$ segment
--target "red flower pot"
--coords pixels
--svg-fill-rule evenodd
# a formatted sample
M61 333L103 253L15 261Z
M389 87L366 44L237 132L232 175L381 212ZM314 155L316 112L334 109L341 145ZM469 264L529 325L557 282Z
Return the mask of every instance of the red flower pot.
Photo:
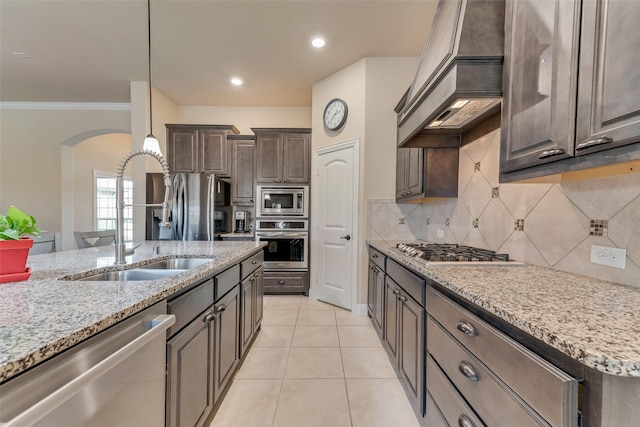
M34 241L30 238L24 238L17 240L0 240L0 275L6 275L20 273L24 273L26 270L26 262L30 249L33 245Z

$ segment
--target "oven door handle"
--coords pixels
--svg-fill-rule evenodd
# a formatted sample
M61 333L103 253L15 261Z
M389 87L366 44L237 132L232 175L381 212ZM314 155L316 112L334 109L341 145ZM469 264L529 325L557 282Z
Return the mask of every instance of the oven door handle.
M294 232L295 233L285 232L259 232L255 234L259 237L307 237L308 233L304 232L298 232L300 233Z

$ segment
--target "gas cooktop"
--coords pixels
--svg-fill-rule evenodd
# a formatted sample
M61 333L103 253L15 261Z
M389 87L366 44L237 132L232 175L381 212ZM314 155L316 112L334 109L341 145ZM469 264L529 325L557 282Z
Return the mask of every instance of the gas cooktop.
M397 249L405 255L414 258L423 260L430 264L475 264L498 265L524 265L523 263L511 261L508 254L500 254L490 250L468 246L455 244L408 243L401 243L396 245Z

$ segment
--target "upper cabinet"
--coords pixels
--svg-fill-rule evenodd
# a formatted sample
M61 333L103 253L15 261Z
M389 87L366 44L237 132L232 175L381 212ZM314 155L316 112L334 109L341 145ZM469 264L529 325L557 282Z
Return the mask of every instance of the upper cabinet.
M255 195L255 136L241 135L230 135L229 139L232 145L231 199L232 205L254 205Z
M230 144L227 140L227 136L231 134L239 134L238 130L233 125L183 125L167 124L166 156L171 172L204 172L213 173L225 177L230 176L232 162Z
M255 128L251 130L256 134L256 183L298 184L308 184L310 180L311 129L277 129Z
M616 0L602 1L588 0L571 2L544 0L509 0L506 5L505 24L505 61L504 68L500 172L502 182L566 172L640 158L640 150L631 144L640 141L640 90L633 76L640 75L640 56L634 54L640 34L640 27L636 24L640 16L640 2Z

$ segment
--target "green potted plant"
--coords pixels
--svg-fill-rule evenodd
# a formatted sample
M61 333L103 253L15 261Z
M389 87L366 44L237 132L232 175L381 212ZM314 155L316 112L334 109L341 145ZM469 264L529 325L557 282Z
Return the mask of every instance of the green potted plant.
M6 281L25 280L29 277L30 272L26 267L26 260L30 249L33 245L33 239L26 236L32 236L37 237L42 230L36 226L36 221L34 217L25 213L14 206L10 206L6 215L0 214L0 282Z

